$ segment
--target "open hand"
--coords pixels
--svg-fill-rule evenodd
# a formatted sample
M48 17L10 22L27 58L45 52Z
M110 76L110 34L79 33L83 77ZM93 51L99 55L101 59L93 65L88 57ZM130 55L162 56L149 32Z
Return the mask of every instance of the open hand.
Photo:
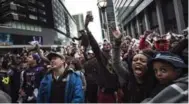
M118 30L114 30L112 33L115 39L121 39L122 37L122 35L120 31Z
M19 90L20 96L26 96L25 92L21 89Z
M94 18L93 17L93 16L88 14L87 16L86 14L85 24L85 28L88 26L89 22L92 22Z

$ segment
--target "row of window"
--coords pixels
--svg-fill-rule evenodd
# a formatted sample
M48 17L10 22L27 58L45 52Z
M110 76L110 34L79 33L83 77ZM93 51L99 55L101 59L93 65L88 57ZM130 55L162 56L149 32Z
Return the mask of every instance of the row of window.
M116 8L115 12L117 13L115 13L117 17L123 17L127 16L130 11L134 8L136 4L140 2L142 0L127 0L124 2L123 3L124 0L122 0L119 5L115 5L115 10ZM122 18L118 19L121 20L121 19Z
M2 3L6 1L7 0L0 0L0 3Z
M40 26L23 23L17 22L9 22L4 25L6 25L11 27L14 28L18 29L27 30L39 32L43 31L42 30L42 28Z
M48 21L46 19L42 17L38 17L34 15L30 14L29 13L29 18L33 20L39 20L46 23Z
M19 4L15 4L14 2L10 2L10 6L11 10L14 10L25 9L25 6L23 6ZM46 12L44 10L35 8L36 7L28 6L28 10L32 12L39 12L41 14L46 15ZM9 4L5 3L0 6L3 8L7 6L9 6Z
M19 20L23 18L24 19L27 17L26 14L17 13L13 12L8 12L1 17L5 17L11 14L14 20ZM46 19L42 17L38 17L34 15L30 14L29 15L29 19L35 20L39 20L46 23L48 21Z
M46 15L46 12L44 10L38 9L34 7L30 6L28 6L28 10L32 12L37 12L37 11L41 14Z
M52 6L53 12L53 16L55 27L56 28L60 30L65 33L67 33L66 29L66 25L64 24L66 24L65 21L66 21L65 18L64 13L64 9L60 2L58 1L60 0L52 0Z
M42 7L44 8L45 6L45 4L39 1L33 0L28 0L28 2L33 4L37 4Z
M46 5L42 2L34 0L28 0L29 3L36 4L44 8L45 6ZM27 1L25 0L16 0L22 3L27 3ZM5 3L6 0L0 0L0 3ZM13 0L12 1L13 3Z

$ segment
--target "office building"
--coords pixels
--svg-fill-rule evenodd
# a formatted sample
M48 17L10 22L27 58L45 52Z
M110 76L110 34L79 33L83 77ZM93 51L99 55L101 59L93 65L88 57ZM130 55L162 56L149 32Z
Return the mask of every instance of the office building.
M83 14L76 14L78 15L73 15L74 20L75 19L77 26L77 30L83 30L84 28L84 18Z
M181 33L183 29L185 29L188 25L188 0L113 0L113 2L115 10L116 22L123 27L126 31L127 35L138 38L145 30L153 30L159 32L160 34L164 34L170 31L177 33Z
M0 38L1 42L7 42L11 44L18 45L28 44L28 42L33 40L37 40L41 42L41 44L54 44L59 43L56 41L60 41L62 45L69 41L69 37L70 37L77 34L77 27L75 22L73 18L68 11L64 5L64 0L0 0L0 35L5 38Z

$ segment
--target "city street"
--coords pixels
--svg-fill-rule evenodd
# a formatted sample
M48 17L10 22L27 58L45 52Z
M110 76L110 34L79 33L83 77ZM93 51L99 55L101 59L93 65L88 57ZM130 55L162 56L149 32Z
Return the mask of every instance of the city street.
M189 29L188 24L188 0L0 0L0 103L188 103L188 33Z

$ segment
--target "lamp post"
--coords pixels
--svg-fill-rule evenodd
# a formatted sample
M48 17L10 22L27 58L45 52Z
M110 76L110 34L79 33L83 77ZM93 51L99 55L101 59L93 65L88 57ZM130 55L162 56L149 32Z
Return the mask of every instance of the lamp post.
M102 22L103 26L102 24L103 31L103 35L104 34L106 39L110 40L109 33L109 29L107 15L106 10L107 4L107 0L98 0L97 6L98 6L101 11L100 10L102 18Z

